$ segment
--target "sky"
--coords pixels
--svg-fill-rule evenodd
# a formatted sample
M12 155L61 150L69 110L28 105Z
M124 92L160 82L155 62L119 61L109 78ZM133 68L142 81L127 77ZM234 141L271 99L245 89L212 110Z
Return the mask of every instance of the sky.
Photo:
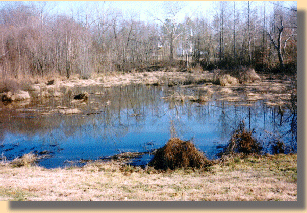
M106 8L110 7L120 9L127 17L134 15L134 17L143 21L151 21L155 19L165 19L165 9L168 5L163 1L117 1L95 2L87 1L73 2L67 1L65 2L57 1L55 6L54 10L58 12L67 13L71 12L69 8L74 8L74 12L75 11L80 8L84 10L89 9L90 11L94 11L90 9L102 8L102 7ZM183 21L186 16L193 17L199 15L207 17L209 19L213 16L215 12L218 7L219 2L209 1L179 1L178 4L181 9L178 13L176 17L178 22ZM251 1L251 8L256 7L263 4L261 1ZM282 3L289 8L291 5L296 4L296 1L286 1ZM247 2L236 2L236 6L239 10L241 4L241 7L246 7ZM274 6L272 2L266 2L268 12Z
M100 13L104 11L108 8L115 8L123 12L124 17L132 17L135 19L147 22L157 21L155 22L160 23L156 19L165 20L165 12L168 5L173 3L166 3L162 1L93 1L49 1L45 2L35 2L35 4L42 5L49 13L53 14L57 14L76 15L78 11L82 13L86 12L90 14L94 11L100 12ZM181 1L177 2L173 1L173 2L178 3L180 10L176 16L176 22L182 22L186 16L193 17L201 16L205 17L209 20L212 18L218 9L219 1ZM247 1L240 2L238 0L236 3L236 8L241 11L246 10ZM251 1L251 10L253 7L262 6L263 2L261 1ZM296 5L296 1L284 1L283 5L289 8L292 4ZM266 2L267 7L266 11L268 12L273 8L275 3L271 2ZM32 2L25 2L30 4L34 2Z
M127 16L135 15L139 20L146 21L156 19L156 18L163 19L165 10L164 9L166 4L162 1L118 1L96 2L85 1L81 2L71 2L56 2L56 6L53 10L61 13L68 13L70 12L68 8L75 8L76 11L79 8L88 9L90 10L97 6L103 8L102 7L106 8L110 7L119 9ZM198 13L196 12L202 13L206 13L210 8L213 2L207 1L183 1L178 3L182 9L178 13L176 18L180 21L182 21L186 15L190 15Z

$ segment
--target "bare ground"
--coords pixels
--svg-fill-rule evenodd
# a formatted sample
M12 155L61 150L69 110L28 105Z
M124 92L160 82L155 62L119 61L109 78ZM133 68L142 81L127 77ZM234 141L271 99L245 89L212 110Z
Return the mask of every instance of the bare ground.
M250 156L246 158L236 157L225 157L220 160L215 162L208 170L200 169L193 170L191 169L160 172L151 168L144 169L124 165L118 162L92 162L81 168L75 167L68 168L46 169L35 166L30 166L14 167L8 163L1 163L0 168L0 200L41 200L48 201L67 200L71 201L90 200L101 200L154 201L175 200L240 201L253 201L257 200L266 201L297 201L297 154L290 155L278 154L279 155L255 156Z

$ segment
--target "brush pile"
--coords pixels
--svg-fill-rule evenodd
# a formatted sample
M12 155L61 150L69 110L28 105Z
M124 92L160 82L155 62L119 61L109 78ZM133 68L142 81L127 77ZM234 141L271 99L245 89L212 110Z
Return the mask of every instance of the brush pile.
M260 144L253 136L253 131L248 131L245 129L245 125L243 121L242 121L234 132L230 141L224 152L224 154L240 153L247 154L254 153L259 154L262 149L261 145Z
M157 150L153 159L149 162L149 166L153 166L156 169L160 169L164 170L169 169L173 170L177 168L202 168L207 166L211 163L206 158L203 153L198 150L191 141L183 141L177 138L171 138L165 146Z

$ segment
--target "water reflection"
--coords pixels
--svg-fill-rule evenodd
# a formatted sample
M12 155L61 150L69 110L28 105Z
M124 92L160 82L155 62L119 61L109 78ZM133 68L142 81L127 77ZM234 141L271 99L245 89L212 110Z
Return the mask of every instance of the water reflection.
M136 151L143 152L163 146L171 136L180 137L183 141L192 139L197 147L205 152L208 158L212 159L216 158L220 148L228 142L234 130L243 119L249 129L255 129L257 137L264 147L266 152L271 152L272 142L278 140L284 142L286 146L286 152L296 152L297 141L296 130L296 108L267 107L262 100L245 106L240 103L214 100L201 104L188 101L166 99L162 97L168 97L175 94L195 96L199 96L199 90L187 87L162 87L138 85L111 88L93 87L84 88L80 87L73 90L74 95L86 91L90 94L88 102L74 102L68 94L61 98L52 98L45 100L33 100L25 106L12 109L8 106L0 106L0 153L10 160L18 156L31 152L39 154L44 154L45 158L41 160L39 164L48 168L67 165L72 161L96 159L128 151ZM77 108L81 110L81 114L62 114L58 109Z

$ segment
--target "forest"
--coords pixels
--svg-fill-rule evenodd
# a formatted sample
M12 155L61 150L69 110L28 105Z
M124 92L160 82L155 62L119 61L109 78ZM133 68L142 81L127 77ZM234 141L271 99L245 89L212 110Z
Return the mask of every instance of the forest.
M282 73L296 73L297 53L297 6L286 6L281 2L256 2L240 2L220 2L214 3L213 16L200 13L196 16L191 17L187 16L180 22L176 17L181 7L174 3L164 4L164 19L157 17L154 22L147 22L133 16L127 16L118 8L100 6L92 7L92 11L79 9L78 12L68 14L50 12L47 2L34 2L30 3L18 2L1 3L0 10L0 73L2 80L9 78L23 79L29 77L62 76L68 78L72 75L77 74L82 78L88 78L94 73L128 72L141 70L147 67L183 64L188 67L201 66L203 70L224 69L233 69L239 66L253 67L257 72Z
M293 1L110 1L103 2L76 1L0 1L0 200L17 201L61 200L70 201L165 201L297 201L302 202L297 176L297 152L302 150L303 143L297 143L298 116L297 91L297 3ZM305 13L299 10L299 25L305 25L300 20Z

